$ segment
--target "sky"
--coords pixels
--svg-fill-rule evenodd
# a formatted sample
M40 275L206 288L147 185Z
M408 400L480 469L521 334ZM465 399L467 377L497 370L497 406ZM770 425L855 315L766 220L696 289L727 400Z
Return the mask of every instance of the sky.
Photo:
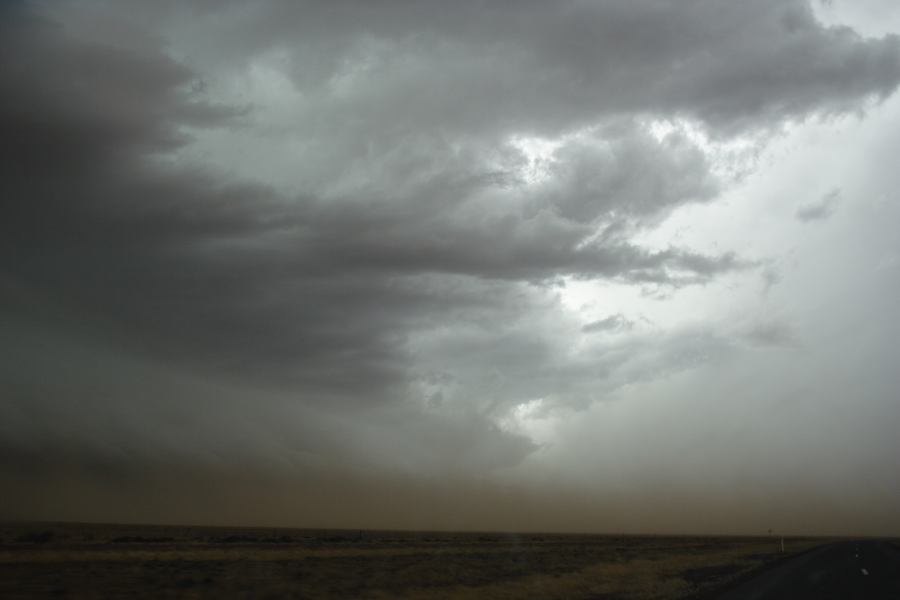
M900 326L900 94L900 6L893 0L682 0L307 1L135 2L76 0L0 4L0 509L3 519L323 527L641 533L900 535L900 372L896 356Z

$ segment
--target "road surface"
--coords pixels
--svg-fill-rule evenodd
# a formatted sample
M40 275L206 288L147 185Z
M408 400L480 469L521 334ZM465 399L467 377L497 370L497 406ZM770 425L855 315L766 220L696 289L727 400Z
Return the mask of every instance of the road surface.
M882 600L900 600L900 547L885 541L869 541L841 542L829 544L785 562L753 579L747 581L719 596L719 600Z

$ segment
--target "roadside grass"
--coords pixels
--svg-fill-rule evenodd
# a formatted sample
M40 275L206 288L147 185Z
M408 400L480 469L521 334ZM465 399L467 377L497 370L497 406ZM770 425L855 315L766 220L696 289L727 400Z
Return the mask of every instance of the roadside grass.
M457 586L443 590L424 589L412 590L400 597L407 599L464 600L479 598L494 600L521 599L543 599L548 600L605 598L644 600L679 598L690 596L716 588L783 555L772 551L772 543L748 545L721 551L693 552L674 551L672 555L664 555L649 559L640 558L618 562L601 562L568 574L538 575L480 586ZM806 541L790 543L785 555L794 554L815 546L817 542Z

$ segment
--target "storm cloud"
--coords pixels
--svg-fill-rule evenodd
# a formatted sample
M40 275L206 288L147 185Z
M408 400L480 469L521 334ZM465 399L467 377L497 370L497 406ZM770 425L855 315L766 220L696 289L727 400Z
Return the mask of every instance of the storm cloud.
M558 520L543 472L572 473L585 457L572 457L566 443L585 433L551 434L610 404L641 404L629 394L702 372L742 374L759 353L802 352L806 319L785 309L777 319L701 308L780 265L776 291L789 279L790 251L665 233L689 211L714 210L767 171L760 157L800 128L825 127L883 110L900 82L900 37L865 35L847 25L826 25L816 7L802 0L641 2L503 2L19 3L0 8L0 328L0 451L10 495L3 510L15 517L76 518L87 498L107 498L109 506L171 477L186 487L183 510L150 503L130 518L165 520L203 514L190 508L193 480L197 503L224 482L265 479L271 511L246 518L268 523L338 526L355 505L329 513L324 499L292 514L277 495L321 489L370 489L415 499L486 496L514 504L502 486L521 486L540 507L542 528L603 527ZM487 513L433 517L424 509L414 524L383 506L353 525L488 527ZM633 493L654 495L639 453L616 467L626 487L602 493L612 507ZM851 182L783 219L805 222L831 217L838 193L850 205ZM587 474L584 482L563 481L576 504L607 488ZM35 497L58 483L71 493L32 511ZM729 384L718 374L711 387L726 395ZM680 530L676 522L657 519L659 529ZM754 526L748 517L730 530Z

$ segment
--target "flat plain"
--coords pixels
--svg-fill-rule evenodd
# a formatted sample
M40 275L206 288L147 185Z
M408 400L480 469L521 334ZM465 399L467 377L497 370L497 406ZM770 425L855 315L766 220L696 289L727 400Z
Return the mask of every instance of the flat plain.
M291 598L516 599L623 599L704 598L783 559L824 543L824 539L786 538L784 555L775 538L418 532L29 523L0 524L0 598Z

